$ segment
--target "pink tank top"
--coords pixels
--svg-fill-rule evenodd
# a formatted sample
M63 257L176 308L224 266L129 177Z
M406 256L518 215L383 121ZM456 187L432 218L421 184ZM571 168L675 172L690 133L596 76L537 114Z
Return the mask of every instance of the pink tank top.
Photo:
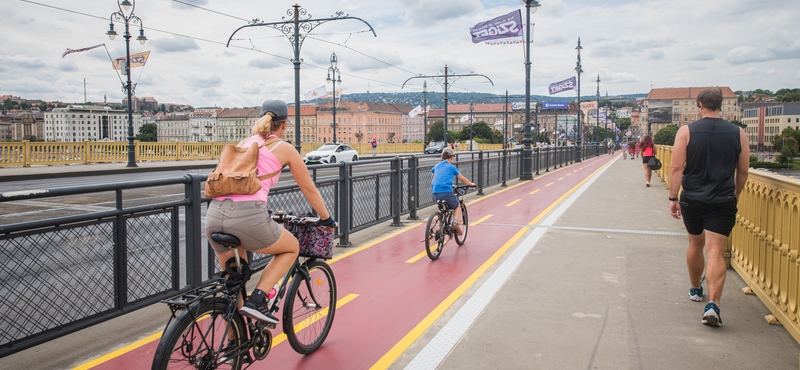
M234 194L216 197L214 199L219 200L230 199L234 201L247 201L258 200L267 203L267 199L270 188L278 182L280 174L261 181L262 186L260 190L254 194ZM280 162L271 151L276 148L284 142L280 141L270 150L266 146L259 149L259 158L257 164L257 170L259 176L275 172L282 168ZM246 147L255 141L259 146L266 141L259 135L255 135L244 140L242 146ZM277 136L271 134L268 138Z

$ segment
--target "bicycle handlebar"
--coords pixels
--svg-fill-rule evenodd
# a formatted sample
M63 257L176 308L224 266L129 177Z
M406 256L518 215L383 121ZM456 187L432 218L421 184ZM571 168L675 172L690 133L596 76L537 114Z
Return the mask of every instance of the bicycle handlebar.
M319 223L322 220L318 217L315 217L299 215L300 216L290 215L286 215L283 211L279 211L271 216L275 221L279 223L283 223L287 222L295 224L312 224L315 226L320 226ZM334 222L334 226L326 226L329 227L334 227L338 226L338 222Z

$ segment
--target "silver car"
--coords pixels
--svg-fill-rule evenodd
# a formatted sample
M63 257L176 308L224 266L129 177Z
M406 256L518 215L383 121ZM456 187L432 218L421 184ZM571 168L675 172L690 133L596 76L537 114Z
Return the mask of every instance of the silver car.
M325 144L304 156L304 163L309 164L324 164L344 162L353 162L358 160L358 155L357 151L348 145L344 144Z

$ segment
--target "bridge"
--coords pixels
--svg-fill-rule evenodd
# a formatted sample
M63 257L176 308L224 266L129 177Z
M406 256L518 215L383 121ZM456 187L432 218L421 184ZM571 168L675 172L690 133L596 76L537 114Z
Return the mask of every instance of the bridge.
M644 187L642 161L607 155L592 155L580 162L556 156L541 158L539 174L533 181L519 181L514 156L460 154L459 167L473 182L482 177L481 190L468 195L470 225L467 241L461 248L449 242L438 261L430 261L424 252L422 223L433 210L420 175L432 164L423 158L395 160L388 171L369 167L334 179L336 171L318 168L320 186L348 180L358 192L375 186L399 190L398 203L377 201L351 198L359 215L375 211L376 217L362 220L353 213L351 232L339 230L340 244L330 262L339 285L339 306L330 336L320 350L308 356L297 355L284 341L276 341L270 355L252 368L403 369L569 368L704 369L711 367L789 369L798 368L797 311L798 181L753 172L740 204L740 215L728 255L731 261L721 305L724 326L716 329L699 324L704 303L689 301L685 255L687 241L682 222L669 216L666 187L654 176L654 187ZM149 304L0 358L0 368L53 369L147 369L170 310L164 304ZM67 204L91 213L123 199L64 195L47 202L30 200L2 202L2 215L11 215L1 225L3 260L10 261L11 239L10 222L45 222L30 213L37 207L53 207L51 217L77 217ZM178 202L187 183L162 184L164 193L125 188L125 207L135 208L149 196L174 206L187 208L177 220L187 224L203 217ZM9 343L13 329L28 316L7 314L18 304L4 295L3 343ZM70 298L32 295L21 298L42 306L73 304ZM179 265L191 266L187 245L202 243L184 232L176 238L184 249ZM181 276L177 289L214 272L200 260L202 276ZM291 183L282 183L276 191L283 192L282 204L291 205ZM60 182L61 178L25 181L23 190L37 189L35 181ZM172 170L161 174L202 173L199 169ZM84 186L91 178L75 177L73 185ZM659 155L667 165L668 148L659 148ZM14 182L1 183L5 197ZM166 181L145 176L139 173L143 181ZM777 240L777 248L759 248ZM122 307L134 306L138 299L130 299ZM407 183L419 183L418 194ZM357 166L376 166L378 161Z

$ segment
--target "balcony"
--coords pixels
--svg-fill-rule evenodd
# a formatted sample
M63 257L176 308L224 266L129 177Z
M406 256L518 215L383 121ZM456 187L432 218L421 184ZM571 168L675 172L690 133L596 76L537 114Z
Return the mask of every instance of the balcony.
M203 127L208 128L210 129L214 127L210 124L207 124Z
M210 133L206 133L203 135L207 136L211 136L214 134Z
M190 126L193 128L199 128L199 124L195 124L197 123L193 124Z

